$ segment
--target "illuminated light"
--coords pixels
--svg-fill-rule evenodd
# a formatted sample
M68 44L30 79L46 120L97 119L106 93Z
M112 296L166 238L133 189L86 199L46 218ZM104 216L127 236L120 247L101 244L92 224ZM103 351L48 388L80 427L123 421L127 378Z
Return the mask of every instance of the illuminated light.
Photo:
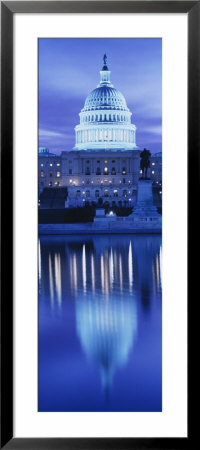
M162 194L162 191L159 191L159 194Z
M155 163L152 163L152 166L155 166Z
M54 304L54 294L53 277L53 273L52 266L51 255L49 252L49 282L50 294L51 304L52 308Z
M109 216L113 216L114 215L113 211L110 211Z
M39 239L38 252L38 265L39 279L39 283L41 280L41 250L40 241Z
M45 166L43 165L45 164L41 163L41 167Z
M152 171L152 174L156 173L154 172L156 171Z
M132 291L133 279L133 270L132 253L132 247L131 240L129 245L128 260L128 264L129 280L129 289L130 293Z
M85 202L85 199L81 200L84 202Z
M72 179L70 179L69 182L72 183Z
M57 296L58 304L60 307L62 302L62 298L61 294L62 292L61 283L61 267L60 254L55 254L55 259L54 257L55 263L55 284Z
M160 279L161 289L162 287L162 247L160 247L159 257L160 271Z
M93 292L95 292L95 276L94 261L94 257L92 253L91 258L91 272L92 288Z
M77 264L76 255L74 252L73 259L73 273L74 289L75 293L77 293L77 285L78 287L77 278Z
M114 281L114 269L113 258L113 254L112 249L111 247L110 258L110 279L111 289Z
M104 292L104 258L102 254L101 255L100 263L101 269L101 280L102 292Z
M129 202L130 201L133 199L129 198Z
M49 164L52 168L53 164L52 163Z
M140 174L142 174L142 170L140 170Z
M86 274L86 259L85 244L83 245L82 256L82 270L83 286L83 290L85 294L86 291L86 281L87 283Z
M160 282L159 278L160 280L159 273L159 257L157 253L156 258L156 275L157 289L159 289L159 280Z
M108 297L109 291L109 287L108 272L108 255L107 253L105 260L105 273L104 271L105 275L105 292L107 299Z
M123 280L122 265L122 260L121 255L120 253L119 260L119 271L120 287L120 291L122 291L123 285Z
M60 163L57 163L58 168L60 165Z

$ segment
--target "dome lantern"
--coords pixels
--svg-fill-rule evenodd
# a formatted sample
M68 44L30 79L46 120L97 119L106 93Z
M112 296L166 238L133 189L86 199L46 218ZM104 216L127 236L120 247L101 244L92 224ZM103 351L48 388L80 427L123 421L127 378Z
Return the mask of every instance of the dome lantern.
M107 66L107 56L105 53L103 58L104 64L102 70L100 72L100 82L98 86L99 87L104 86L108 86L113 87L113 86L110 81L110 77L111 71L110 72Z

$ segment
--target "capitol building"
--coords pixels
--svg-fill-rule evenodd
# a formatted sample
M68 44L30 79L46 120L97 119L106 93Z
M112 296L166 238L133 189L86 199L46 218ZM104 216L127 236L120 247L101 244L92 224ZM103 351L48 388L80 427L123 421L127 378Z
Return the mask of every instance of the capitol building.
M39 194L46 188L52 188L67 187L67 195L64 207L72 207L88 205L105 206L133 206L136 201L137 185L140 174L140 151L136 143L136 126L131 121L132 114L122 93L115 88L111 82L111 73L108 67L106 54L104 56L102 69L100 73L100 81L97 87L87 97L84 105L79 114L80 122L75 128L75 147L70 151L62 151L59 156L49 152L46 148L39 148ZM157 154L156 163L153 162L154 154L151 159L151 176L158 184L160 180L156 180L155 165L159 164L159 170L161 175L161 155Z

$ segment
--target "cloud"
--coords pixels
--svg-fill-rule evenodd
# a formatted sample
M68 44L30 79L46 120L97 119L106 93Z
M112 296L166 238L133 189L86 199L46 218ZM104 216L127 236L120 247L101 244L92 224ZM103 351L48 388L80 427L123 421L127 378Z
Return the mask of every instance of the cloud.
M40 138L45 137L62 137L65 135L63 134L58 132L52 131L45 129L39 129L39 136Z

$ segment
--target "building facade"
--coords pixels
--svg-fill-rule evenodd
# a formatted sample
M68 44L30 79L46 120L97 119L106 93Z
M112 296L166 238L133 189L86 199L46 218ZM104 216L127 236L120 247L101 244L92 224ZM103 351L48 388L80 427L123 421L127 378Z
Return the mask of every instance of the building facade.
M136 144L136 127L131 121L132 114L127 105L123 94L114 87L110 80L110 72L108 68L106 55L104 55L104 64L100 74L100 83L86 98L84 106L79 114L80 122L75 128L75 147L70 151L64 151L58 156L49 152L48 149L43 148L39 150L39 193L46 187L68 187L68 196L66 202L66 207L72 207L88 205L107 206L133 206L136 200L137 185L140 174L140 151ZM152 159L150 171L153 175L153 179L157 180L155 171L158 164L157 158Z

